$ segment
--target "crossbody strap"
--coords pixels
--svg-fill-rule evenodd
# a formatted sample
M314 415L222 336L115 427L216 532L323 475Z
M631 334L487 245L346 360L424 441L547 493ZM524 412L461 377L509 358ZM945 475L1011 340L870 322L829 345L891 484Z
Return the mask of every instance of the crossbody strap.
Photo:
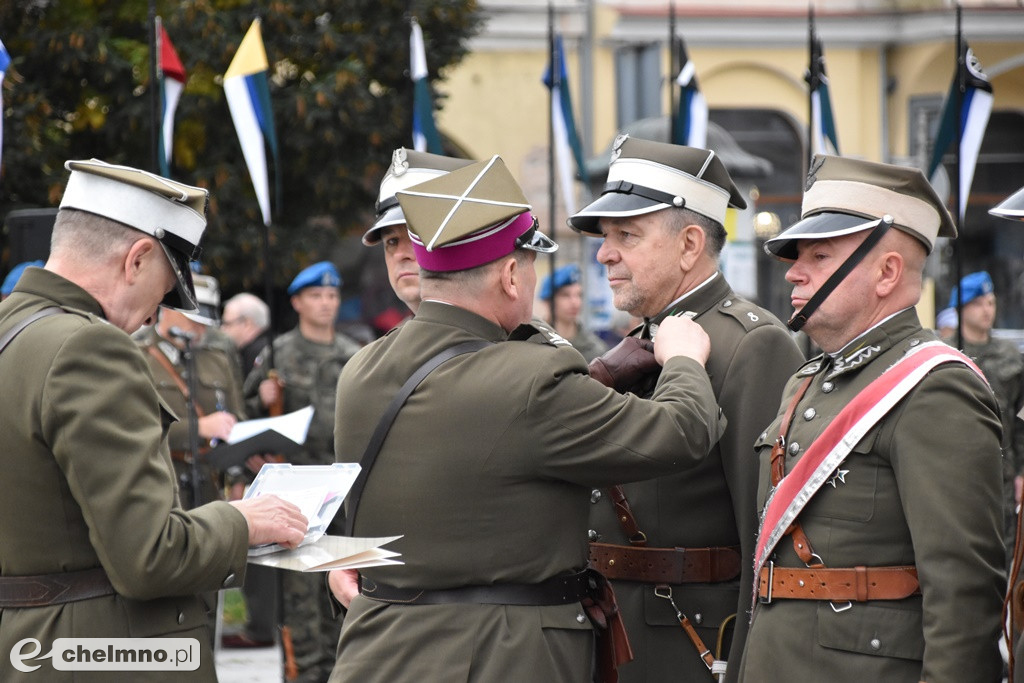
M44 308L22 320L7 332L0 340L0 352L2 352L15 337L23 331L26 327L42 318L63 312L60 307L53 306Z
M439 366L454 357L479 350L493 343L485 340L470 340L444 350L427 361L412 374L389 404L376 427L360 461L361 469L348 495L348 504L345 528L345 535L351 536L354 528L355 517L363 490L370 472L390 428L399 411L411 394L427 375Z
M166 355L154 344L146 347L147 352L155 359L168 374L181 392L187 401L190 397L190 391L184 379L179 373ZM198 418L206 417L206 413L197 402L193 402L194 407Z

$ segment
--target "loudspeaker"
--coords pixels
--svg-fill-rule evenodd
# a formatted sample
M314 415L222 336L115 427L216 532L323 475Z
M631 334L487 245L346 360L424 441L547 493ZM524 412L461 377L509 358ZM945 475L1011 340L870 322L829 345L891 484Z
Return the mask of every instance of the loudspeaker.
M4 219L7 232L10 252L8 266L8 270L18 264L27 261L40 260L47 261L52 231L58 208L40 208L38 209L20 209L9 212Z

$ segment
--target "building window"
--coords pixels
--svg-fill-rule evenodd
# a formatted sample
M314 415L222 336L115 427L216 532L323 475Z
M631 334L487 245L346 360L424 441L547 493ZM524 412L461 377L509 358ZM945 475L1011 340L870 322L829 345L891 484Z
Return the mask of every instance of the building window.
M620 130L625 126L637 120L663 114L661 66L661 60L664 47L659 42L645 45L630 45L619 48L615 54L615 64L617 84L617 123Z

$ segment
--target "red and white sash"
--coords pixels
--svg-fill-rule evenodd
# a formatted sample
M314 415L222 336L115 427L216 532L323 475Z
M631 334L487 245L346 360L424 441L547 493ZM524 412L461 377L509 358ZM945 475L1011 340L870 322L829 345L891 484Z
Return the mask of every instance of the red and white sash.
M971 368L985 381L983 373L968 357L942 342L936 341L922 344L909 352L859 393L836 416L809 448L790 473L783 477L768 499L763 516L754 558L755 596L760 571L778 542L806 505L853 449L876 424L934 368L942 363L959 362Z

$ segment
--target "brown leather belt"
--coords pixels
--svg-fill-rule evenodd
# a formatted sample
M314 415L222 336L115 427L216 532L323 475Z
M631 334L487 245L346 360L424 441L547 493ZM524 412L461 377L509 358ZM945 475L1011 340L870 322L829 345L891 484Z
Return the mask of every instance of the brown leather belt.
M28 576L0 576L0 608L16 608L35 607L67 603L115 594L114 589L102 567L80 571Z
M578 602L591 595L596 588L596 584L587 570L570 575L557 576L537 584L507 584L477 585L435 590L400 588L373 581L362 577L360 591L363 596L383 602L406 604L495 604L540 606L567 604Z
M680 548L652 548L637 546L627 546L599 543L590 543L590 564L610 580L627 580L655 584L711 583L727 581L737 578L740 573L740 555L738 547Z
M170 455L173 461L191 464L192 460L191 453L185 450L171 450Z
M862 602L874 600L899 600L921 593L916 570L913 565L904 566L837 568L802 568L780 567L770 563L761 569L759 580L759 602L766 604L778 599L823 600L837 602Z

